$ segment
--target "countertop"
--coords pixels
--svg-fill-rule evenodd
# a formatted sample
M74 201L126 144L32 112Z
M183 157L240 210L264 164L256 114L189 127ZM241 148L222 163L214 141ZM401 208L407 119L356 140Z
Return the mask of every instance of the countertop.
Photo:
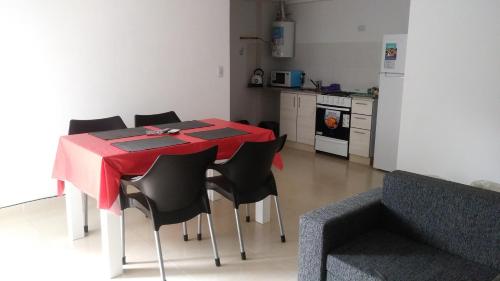
M306 94L315 95L324 94L321 92L316 91L316 89L312 88L293 88L277 87L273 87L273 89L274 89L287 92L298 92ZM366 93L348 92L340 92L340 93L344 94L348 97L355 98L367 98L376 99L378 98Z

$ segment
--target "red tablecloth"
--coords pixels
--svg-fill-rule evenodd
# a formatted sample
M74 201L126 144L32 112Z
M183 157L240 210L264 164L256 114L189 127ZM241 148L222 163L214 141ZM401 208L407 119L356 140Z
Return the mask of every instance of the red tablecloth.
M98 207L102 209L110 209L117 198L119 191L120 179L122 175L137 175L144 174L160 154L180 154L191 153L206 149L214 145L219 145L217 159L227 159L231 157L242 143L248 141L267 141L275 139L273 132L269 130L218 119L206 119L201 121L215 125L213 126L182 131L182 132L174 137L190 142L185 144L137 152L127 152L115 147L111 143L141 139L152 138L152 136L141 136L109 141L102 140L89 134L83 134L64 136L60 138L52 177L58 180L58 195L62 194L64 190L64 182L68 181L84 192L98 201ZM233 137L208 141L185 135L187 133L224 128L229 127L249 132L249 134ZM283 169L282 157L277 153L273 163L278 169Z

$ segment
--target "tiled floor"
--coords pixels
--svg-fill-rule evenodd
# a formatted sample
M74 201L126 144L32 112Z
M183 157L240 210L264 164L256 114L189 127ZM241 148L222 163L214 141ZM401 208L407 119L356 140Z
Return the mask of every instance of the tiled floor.
M271 222L264 225L243 222L244 208L241 213L243 234L248 260L242 261L240 257L232 206L227 200L218 200L213 205L214 220L222 266L218 268L214 265L206 220L203 220L204 240L196 241L196 219L189 222L190 242L184 242L180 225L166 226L160 230L165 262L167 280L296 280L297 266L297 244L298 218L304 212L381 185L383 173L365 166L334 157L286 148L283 153L286 169L275 172L280 196L287 242L282 244L273 206ZM0 280L104 280L100 257L100 238L98 213L92 200L90 210L90 233L86 238L70 242L66 235L65 205L63 197L34 202L0 210ZM132 263L125 266L124 274L115 280L159 280L159 272L157 264L152 230L148 220L136 210L131 209L126 212L127 260Z

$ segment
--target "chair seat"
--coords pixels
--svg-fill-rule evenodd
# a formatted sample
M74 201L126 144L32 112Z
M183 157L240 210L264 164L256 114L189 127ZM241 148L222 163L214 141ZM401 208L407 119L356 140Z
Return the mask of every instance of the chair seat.
M128 193L127 196L129 206L132 207L139 209L140 211L146 215L150 214L149 206L145 197L141 192L137 192L133 193Z
M167 213L159 212L160 216L157 217L158 222L163 225L170 224L175 224L188 221L196 216L201 213L211 213L204 210L203 204L198 203L194 203L185 207L185 208L170 212ZM140 192L126 193L126 198L124 204L122 205L122 209L131 208L136 208L149 217L150 213L149 205L144 194Z
M432 281L436 280L443 281L492 281L500 272L487 266L467 260L430 246L411 240L399 235L383 230L375 230L361 236L342 246L332 251L327 258L327 280L334 281L347 280L394 281L398 280L413 281Z
M235 195L231 193L232 187L232 183L223 176L218 176L207 178L207 189L216 191L226 198L230 200L236 204L245 204L254 203L260 201L264 199L270 195L277 195L275 182L274 180L274 176L271 174L265 183L260 186L255 186L255 188L246 192L240 191L238 193L238 199L234 198Z
M234 201L234 197L231 191L231 189L232 183L223 176L214 176L216 177L211 177L207 178L207 189L216 191L217 192L226 198L232 201Z

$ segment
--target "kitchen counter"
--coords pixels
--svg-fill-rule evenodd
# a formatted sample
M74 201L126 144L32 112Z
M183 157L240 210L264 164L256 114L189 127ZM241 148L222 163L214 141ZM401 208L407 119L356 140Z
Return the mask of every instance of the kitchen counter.
M365 93L352 93L351 92L350 97L365 98L376 99L379 97L377 96L375 96Z
M327 95L336 95L335 93L331 94L325 94L321 92L317 92L315 88L296 88L276 87L271 87L271 88L282 91L291 92L298 92L306 94L315 95L320 95L318 94ZM369 98L376 99L379 97L373 97L375 96L366 93L350 92L344 92L342 91L337 94L340 96L354 97L363 98Z
M293 88L284 88L272 87L278 89L283 92L284 91L293 93L297 93L299 92L303 94L314 95L316 95L321 94L321 93L311 89Z

